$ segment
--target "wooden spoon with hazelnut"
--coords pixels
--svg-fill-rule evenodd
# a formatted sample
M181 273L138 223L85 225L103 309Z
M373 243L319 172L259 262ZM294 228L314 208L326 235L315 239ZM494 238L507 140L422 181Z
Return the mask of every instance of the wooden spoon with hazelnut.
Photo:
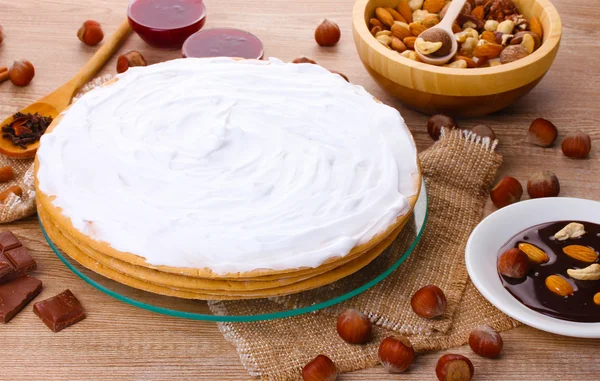
M467 0L452 0L452 1L444 17L439 24L426 30L419 35L415 44L415 51L423 62L435 65L443 65L452 59L457 51L457 42L452 29L452 25L463 8Z
M118 48L124 41L131 31L128 20L125 20L118 28L114 34L106 41L86 64L72 79L56 90L34 103L19 111L22 113L30 114L38 113L44 116L50 116L54 118L68 106L74 96L82 86L89 82L92 78L110 58ZM14 145L11 140L4 138L0 138L0 153L10 157L19 158L33 158L39 146L39 141L29 144L24 148ZM13 122L13 117L11 116L2 122L1 127Z

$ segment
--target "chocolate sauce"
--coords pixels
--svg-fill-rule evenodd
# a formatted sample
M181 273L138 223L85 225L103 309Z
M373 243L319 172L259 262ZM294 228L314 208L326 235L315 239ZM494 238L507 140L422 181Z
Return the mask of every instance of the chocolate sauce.
M588 222L576 221L560 221L535 226L521 232L510 239L505 245L500 248L498 255L509 249L518 247L519 243L527 242L536 246L545 252L550 258L549 262L535 265L527 277L522 279L514 279L499 275L504 286L513 296L526 306L545 315L564 320L580 322L600 322L600 306L595 304L593 300L594 295L600 291L600 280L587 280L583 281L570 278L567 273L567 269L575 269L584 268L592 264L579 261L563 253L563 247L575 244L585 246L593 247L596 251L600 251L600 225ZM575 291L573 295L562 297L550 291L545 284L545 279L552 274L558 274L564 277L573 287ZM554 235L571 222L578 222L584 224L586 233L582 237L560 241L554 239Z

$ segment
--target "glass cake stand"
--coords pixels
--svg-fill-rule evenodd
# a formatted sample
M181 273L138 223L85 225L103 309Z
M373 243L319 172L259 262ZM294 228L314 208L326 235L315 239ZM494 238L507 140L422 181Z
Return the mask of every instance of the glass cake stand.
M367 266L355 273L330 284L311 290L287 296L239 301L211 301L189 300L155 294L130 287L104 277L84 267L60 250L50 239L41 223L40 227L49 245L57 256L72 272L97 289L121 301L143 309L167 315L196 320L220 322L248 322L284 318L316 311L339 303L355 296L376 285L392 273L406 260L417 244L423 232L427 218L427 197L424 182L413 214L403 230L393 244L394 250L387 249Z

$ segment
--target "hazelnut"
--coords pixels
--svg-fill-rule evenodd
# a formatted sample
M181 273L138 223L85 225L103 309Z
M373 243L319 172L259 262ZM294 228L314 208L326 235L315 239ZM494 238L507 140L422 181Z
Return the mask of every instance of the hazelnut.
M10 81L17 86L27 86L31 82L35 75L35 70L33 66L29 61L22 59L16 60L10 68L8 73Z
M119 56L117 62L117 73L122 73L128 70L129 67L142 66L146 66L147 64L142 54L134 50Z
M472 132L477 135L483 137L489 137L492 142L496 139L495 133L492 128L487 125L483 124L481 124L472 128L471 132Z
M540 171L533 174L530 178L527 184L527 189L528 193L531 198L552 197L557 197L560 192L560 185L558 179L554 173L547 171Z
M499 333L490 326L484 325L471 332L469 338L469 345L474 352L482 357L495 358L499 355L503 347L503 340Z
M415 357L415 352L410 341L407 338L390 336L384 339L379 346L378 354L379 360L386 370L390 373L401 373L407 370L413 362Z
M507 249L498 259L498 263L497 264L499 273L510 278L518 279L525 278L531 269L531 264L528 257L524 252L517 248Z
M317 356L317 357L307 364L306 364L302 370L302 376L304 381L336 381L338 373L336 366L330 358L321 354Z
M345 80L348 82L350 82L347 76L340 72L334 70L330 70L331 73L336 74L340 76Z
M458 128L456 121L451 117L446 115L440 114L431 116L428 120L427 125L427 129L428 133L433 140L438 140L441 134L442 127L450 130Z
M529 143L537 145L541 147L550 147L555 141L558 135L558 131L555 125L551 122L547 120L542 118L537 118L530 124L527 140Z
M101 42L104 36L101 26L97 21L91 20L87 20L81 26L77 33L78 39L87 45L92 46L96 45Z
M505 64L513 62L528 56L529 54L523 46L519 45L510 45L504 48L500 54L500 63Z
M296 63L297 64L302 63L306 63L315 64L317 63L313 60L309 58L302 56L303 57L298 57L293 60L292 63Z
M594 295L593 300L596 305L600 306L600 292L599 292Z
M591 139L589 135L585 133L581 132L572 132L567 134L562 143L561 148L564 155L570 158L582 159L587 157L589 155L591 148Z
M514 203L520 201L523 193L523 188L520 182L513 177L507 176L501 179L492 189L490 192L490 197L493 203L497 208L501 208Z
M411 299L411 306L414 312L421 317L429 319L442 315L446 311L447 301L444 292L438 287L434 285L427 285L416 292Z
M446 32L440 28L431 28L419 35L419 39L416 40L415 48L419 50L422 54L426 55L430 55L434 57L444 57L451 53L450 52L452 48L452 41L450 35ZM436 47L430 51L422 49L423 43L419 43L419 40L421 40L425 43L433 44L432 47Z
M474 367L471 361L467 357L456 354L446 354L439 359L436 366L436 375L439 381L470 381L474 374Z
M4 30L2 26L0 24L0 45L3 41L5 36L4 34Z
M338 25L326 19L316 28L315 33L315 39L317 43L321 46L334 46L340 39L341 33Z
M347 309L338 316L337 323L337 332L343 340L351 344L363 344L368 342L372 336L372 323L365 314L355 309Z

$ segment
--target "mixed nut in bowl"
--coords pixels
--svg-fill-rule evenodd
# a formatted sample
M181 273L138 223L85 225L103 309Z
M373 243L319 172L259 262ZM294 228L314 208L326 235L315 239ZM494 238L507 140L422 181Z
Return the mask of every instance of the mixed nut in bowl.
M468 0L461 14L453 25L454 36L459 44L457 54L446 65L436 66L422 62L416 53L415 44L421 43L424 49L444 50L436 42L424 41L422 33L438 24L442 18L449 1L445 0L356 0L353 12L353 34L359 56L370 74L382 88L410 107L428 114L442 113L455 116L482 116L509 106L536 86L552 65L560 43L562 27L558 13L549 0Z

